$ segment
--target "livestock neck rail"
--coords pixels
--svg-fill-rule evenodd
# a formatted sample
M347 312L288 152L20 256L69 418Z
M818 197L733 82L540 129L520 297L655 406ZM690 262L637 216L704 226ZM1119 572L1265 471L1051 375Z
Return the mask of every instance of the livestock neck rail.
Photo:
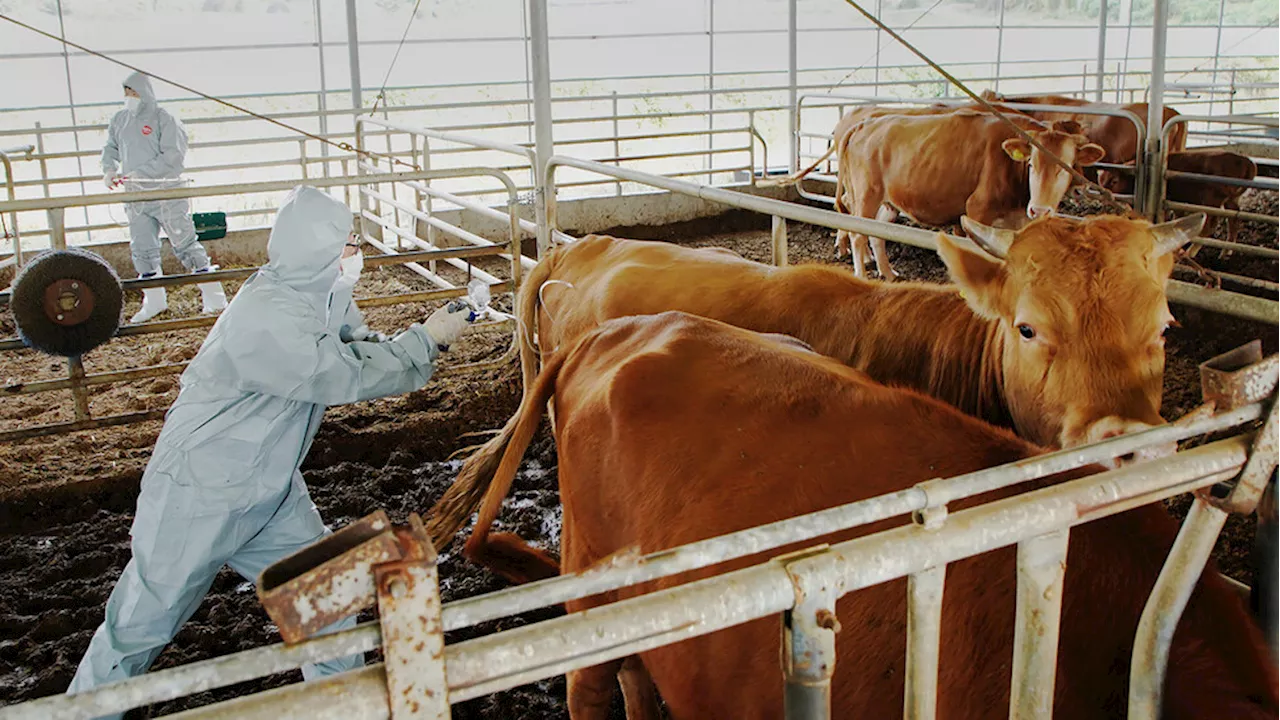
M786 219L856 233L862 233L921 248L936 250L936 232L903 226L788 202L746 194L565 156L554 156L547 161L547 221L552 233L557 233L554 176L559 167L569 167L699 198L728 206L773 216L773 261L781 266L787 263ZM1167 295L1172 302L1271 325L1280 323L1280 304L1273 300L1204 287L1172 279L1167 285Z
M421 218L469 241L461 247L438 247L403 229L379 211L361 210L359 228L362 239L383 254L366 258L365 266L403 265L426 278L435 289L356 299L361 308L436 301L466 295L469 290L442 277L434 271L437 262L447 262L490 285L491 292L514 292L521 276L517 187L504 172L484 167L459 168L371 174L351 177L318 178L305 182L318 187L359 187L360 192L378 194L367 187L379 184L406 185L416 194L428 189L420 183L431 180L470 177L497 180L507 197L506 213L487 207L488 212L507 220L507 242L499 244L478 237L426 213L415 212L413 219ZM188 363L180 362L86 375L80 357L67 358L67 379L23 382L0 387L0 397L71 389L77 413L73 422L22 428L0 433L0 442L141 422L162 418L165 410L159 409L94 418L89 411L88 387L181 373ZM50 216L53 250L66 249L63 218L67 208L119 203L271 192L293 189L297 181L267 182L67 197L0 201L0 214L44 209ZM243 279L258 271L256 267L121 281L121 287L131 290ZM117 329L116 338L212 326L216 315L126 325ZM470 372L506 365L517 353L513 326L513 341L508 351L497 360L443 368L442 373ZM497 256L510 262L510 278L502 279L471 265L470 259ZM0 340L0 352L24 349L25 345L20 338L4 338ZM11 291L0 292L0 304L10 303ZM514 325L508 320L499 320L498 325Z
M934 718L942 602L947 564L1003 547L1018 546L1017 642L1013 657L1012 718L1048 718L1052 710L1060 594L1071 528L1182 493L1195 492L1195 501L1148 600L1138 628L1130 673L1129 718L1158 718L1172 634L1228 512L1252 513L1277 466L1277 356L1259 360L1257 344L1202 365L1202 390L1209 405L1175 423L952 478L931 480L901 491L687 545L576 575L562 576L440 606L431 548L408 588L390 583L382 600L383 627L407 615L419 618L417 632L382 633L376 623L286 646L276 645L156 672L75 695L50 697L0 709L0 720L70 720L139 707L379 647L396 663L375 665L317 682L294 685L181 713L183 718L341 718L448 718L450 704L695 637L760 618L783 615L787 718L828 718L834 624L811 622L819 610L832 611L838 596L900 578L909 578L906 695L906 717ZM450 645L433 654L422 648L440 648L447 631L680 573L910 513L913 523L828 547L824 545L728 573L559 618ZM956 501L1152 447L1228 431L1231 437L1161 458L1014 495L949 514L946 507ZM1046 632L1025 632L1033 621Z

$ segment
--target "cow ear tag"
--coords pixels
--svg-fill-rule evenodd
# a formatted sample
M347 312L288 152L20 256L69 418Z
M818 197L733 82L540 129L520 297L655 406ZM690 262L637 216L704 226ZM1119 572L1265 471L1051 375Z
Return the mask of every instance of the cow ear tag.
M1019 150L1015 150L1013 156L1014 159L1021 162L1027 160L1027 155L1023 151Z

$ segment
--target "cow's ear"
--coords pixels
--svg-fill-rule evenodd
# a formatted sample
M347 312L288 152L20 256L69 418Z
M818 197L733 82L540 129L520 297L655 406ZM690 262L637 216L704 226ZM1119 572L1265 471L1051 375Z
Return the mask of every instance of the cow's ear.
M1082 166L1090 166L1102 160L1106 153L1105 149L1096 144L1091 143L1078 147L1076 154L1076 164Z
M1004 262L976 248L969 249L954 242L945 234L939 233L937 237L938 252L948 269L952 281L959 287L962 296L971 309L978 315L988 319L1000 318L1000 298L1004 283Z
M1018 162L1028 162L1031 157L1032 149L1030 143L1020 138L1012 138L1005 140L1002 144L1002 148L1009 157Z

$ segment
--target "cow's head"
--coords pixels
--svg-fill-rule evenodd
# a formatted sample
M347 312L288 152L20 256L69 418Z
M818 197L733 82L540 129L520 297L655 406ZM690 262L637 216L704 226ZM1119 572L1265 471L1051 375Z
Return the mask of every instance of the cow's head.
M965 248L939 235L939 252L972 311L999 324L1004 396L1021 435L1043 445L1073 446L1163 422L1159 414L1164 364L1164 333L1173 321L1164 290L1174 262L1174 251L1198 235L1206 216L1201 214L1158 225L1111 215L1079 220L1054 217L1033 222L1018 232L993 228L962 218L963 225L978 248Z
M1027 208L1027 216L1033 219L1053 214L1071 184L1073 177L1071 173L1048 157L1039 149L1020 137L1006 139L1002 145L1004 152L1015 162L1028 164L1028 176L1030 199ZM1101 146L1089 142L1078 123L1071 121L1057 121L1048 129L1026 129L1027 133L1048 150L1068 165L1078 168L1095 164L1105 156L1105 150Z
M1117 194L1127 194L1133 192L1135 185L1135 179L1132 174L1121 171L1099 170L1097 182L1101 186L1111 192Z

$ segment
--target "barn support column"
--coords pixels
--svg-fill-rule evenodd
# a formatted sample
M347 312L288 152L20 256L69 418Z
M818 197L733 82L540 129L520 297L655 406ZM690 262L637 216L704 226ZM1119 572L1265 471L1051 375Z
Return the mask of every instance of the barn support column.
M797 0L788 0L788 80L789 136L789 172L794 173L799 169L798 109L797 104L798 67L797 60L798 49L797 42L797 27L798 17Z
M1148 101L1149 105L1146 133L1146 149L1143 160L1147 167L1145 188L1138 188L1145 199L1144 204L1138 210L1157 222L1164 188L1163 155L1161 131L1163 124L1163 103L1167 46L1168 0L1154 0L1154 10L1152 48L1152 67Z
M348 51L351 80L351 98L353 110L358 114L362 109L362 88L360 71L356 0L346 0L346 10L348 37Z
M1095 98L1096 102L1101 102L1103 98L1107 41L1108 0L1100 0L1097 61L1097 76Z
M322 136L328 137L329 133L328 121L327 86L325 59L325 49L322 16L321 0L315 0L313 8L315 23L315 34L318 51L318 67L320 90L318 96L319 128ZM330 169L327 159L329 155L329 147L327 143L320 143L321 156L327 160L322 163L322 172L324 177L329 177ZM306 168L304 163L304 177Z
M537 227L537 250L539 259L550 249L550 237L547 204L546 165L554 153L549 52L549 41L547 0L528 0L531 36L530 55L533 83L536 167L534 168L535 200L535 220Z

